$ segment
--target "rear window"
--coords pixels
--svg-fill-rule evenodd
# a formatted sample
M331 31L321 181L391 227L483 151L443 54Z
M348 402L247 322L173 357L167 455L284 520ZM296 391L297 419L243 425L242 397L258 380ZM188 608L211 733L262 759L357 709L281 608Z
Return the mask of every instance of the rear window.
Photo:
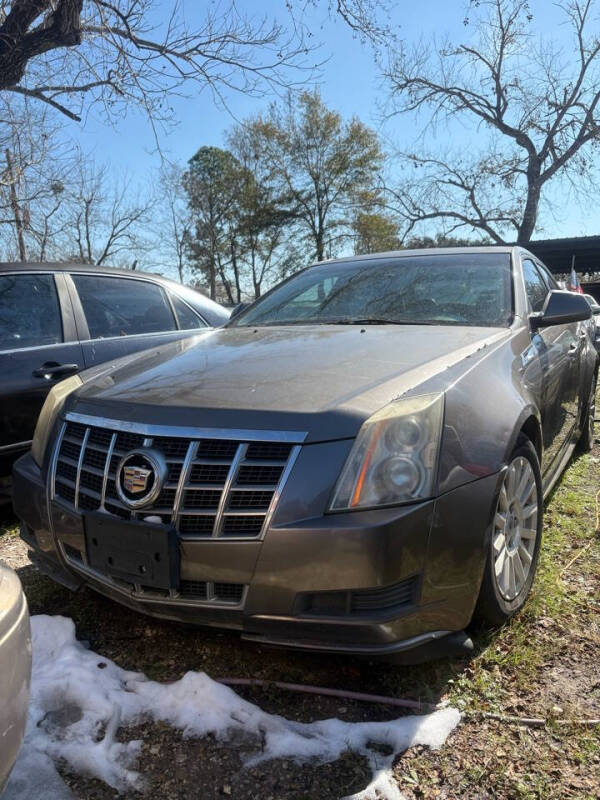
M0 275L0 350L8 350L46 345L62 342L63 336L60 309L54 278L51 274Z
M108 276L76 275L72 276L80 298L90 333L91 339L115 337L176 330L175 320L164 291L159 285L146 281Z

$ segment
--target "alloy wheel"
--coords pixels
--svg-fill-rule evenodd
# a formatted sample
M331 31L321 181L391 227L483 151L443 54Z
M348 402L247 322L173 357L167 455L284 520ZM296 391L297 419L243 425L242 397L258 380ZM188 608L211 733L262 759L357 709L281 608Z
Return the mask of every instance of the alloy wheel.
M530 461L522 456L517 456L508 466L500 493L494 519L493 542L493 572L498 591L505 600L512 601L519 595L527 581L534 556L537 536L538 522L537 488L535 475Z

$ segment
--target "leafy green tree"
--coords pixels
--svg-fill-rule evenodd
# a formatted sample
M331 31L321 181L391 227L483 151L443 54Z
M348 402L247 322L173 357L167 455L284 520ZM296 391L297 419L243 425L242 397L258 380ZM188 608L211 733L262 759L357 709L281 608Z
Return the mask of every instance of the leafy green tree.
M404 246L408 249L437 248L464 247L493 244L491 240L485 237L474 240L470 238L453 236L440 233L433 237L429 236L413 236L404 242Z
M317 89L300 93L298 98L290 93L282 104L272 104L267 114L248 121L247 127L258 142L268 177L276 196L284 198L289 208L293 210L299 228L317 260L321 260L349 235L356 209L364 195L373 195L383 158L383 154L376 134L355 117L348 122L343 121L340 114L326 107Z
M239 272L239 255L236 237L236 226L239 215L240 187L247 178L241 165L229 151L214 147L201 147L189 161L182 180L187 197L191 220L191 229L188 235L187 246L193 266L207 280L212 300L217 298L217 280L221 283L226 293L226 298L230 303L239 302L241 295L241 282Z
M256 137L256 130L240 124L232 130L229 137L229 144L235 156L243 168L244 179L240 186L239 199L239 216L237 228L238 239L242 250L242 256L255 298L260 296L265 281L272 283L284 277L297 262L297 251L291 229L296 219L295 210L289 205L287 197L278 196L268 174L262 155L260 137Z
M196 271L200 273L209 286L211 297L216 298L221 287L228 303L240 302L248 284L255 298L260 296L264 282L277 280L287 272L293 259L287 231L296 216L283 199L275 196L272 185L266 181L257 144L244 128L240 127L231 133L230 140L232 151L211 147L202 147L190 160L183 176L183 185L187 195L190 218L186 242L188 255Z
M354 219L353 225L355 237L354 252L358 255L381 252L400 249L402 245L399 235L399 226L392 218L380 212L375 211L371 212L359 212Z

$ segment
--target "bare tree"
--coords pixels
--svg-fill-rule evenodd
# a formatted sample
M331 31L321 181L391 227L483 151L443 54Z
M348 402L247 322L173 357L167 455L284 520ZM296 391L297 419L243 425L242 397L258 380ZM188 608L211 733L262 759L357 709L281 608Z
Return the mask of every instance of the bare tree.
M156 228L158 235L157 250L160 254L166 267L175 266L180 282L183 283L186 264L187 243L190 230L190 222L185 193L183 186L183 170L180 165L173 163L164 163L159 173L160 198L156 206L157 217Z
M104 167L87 167L81 162L77 182L69 191L68 214L69 224L63 253L69 253L69 257L87 263L101 265L110 262L134 269L141 253L145 250L143 232L149 223L154 200L146 195L143 199L131 196L125 176L118 185L110 185L108 170Z
M111 115L125 104L138 103L154 119L170 118L168 97L190 83L196 91L209 88L220 98L230 89L257 94L269 86L288 86L313 74L315 64L301 11L282 2L281 14L289 14L287 22L240 11L235 0L207 6L198 25L191 24L194 13L185 12L183 3L177 0L0 0L0 89L20 94L47 104L74 120L80 120L86 101L100 101ZM340 0L330 13L338 14L354 29L373 41L383 30L377 14L380 0ZM305 5L326 4L323 0L308 0Z
M17 238L20 261L27 261L27 254L24 237L24 227L23 216L16 189L18 181L18 177L16 173L10 148L5 148L6 170L6 181L8 186L10 201L10 207L13 215L13 219Z
M63 237L68 223L64 216L61 219L61 211L64 207L65 187L61 181L57 180L51 183L50 196L45 198L45 202L37 204L35 217L29 217L28 230L30 238L35 245L35 252L32 245L29 252L35 256L35 260L41 262L48 260L51 253L60 259L60 255L56 255L56 243Z
M590 175L593 152L600 140L600 42L595 15L599 0L563 0L557 4L571 33L573 47L561 49L557 41L535 39L531 36L533 20L528 0L484 0L471 4L478 9L475 41L463 44L446 42L431 56L422 44L411 51L392 52L386 71L394 113L430 112L429 122L457 120L472 131L479 145L458 154L452 152L404 154L412 173L394 194L393 206L406 218L408 234L420 223L430 220L442 221L448 232L467 227L497 242L511 241L528 242L533 234L545 189L552 180L567 179L580 188Z
M397 28L390 22L389 15L395 4L392 0L328 0L327 9L330 15L339 17L361 41L371 43L376 49L382 46L389 45L391 41L397 41ZM296 0L295 4L290 3L290 12L297 17L309 7L316 9L320 6L320 0Z
M21 260L44 260L57 232L56 217L64 198L63 189L73 155L60 141L58 127L49 125L44 109L31 110L23 101L9 102L0 98L0 247L4 252L4 258Z

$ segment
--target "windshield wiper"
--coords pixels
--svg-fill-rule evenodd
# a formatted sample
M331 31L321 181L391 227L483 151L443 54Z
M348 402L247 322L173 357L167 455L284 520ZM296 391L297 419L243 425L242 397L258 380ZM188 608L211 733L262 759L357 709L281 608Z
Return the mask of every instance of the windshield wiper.
M420 321L403 319L397 320L370 317L366 318L359 318L343 320L338 320L332 321L327 324L348 325L382 325L386 324L395 325L435 325L435 322L424 320Z
M242 324L232 327L271 327L292 326L296 325L300 326L323 325L412 325L416 326L421 325L434 325L445 324L438 321L424 320L419 321L404 319L396 320L380 318L368 317L366 318L355 318L334 320L306 318L308 319L276 321L262 321Z

